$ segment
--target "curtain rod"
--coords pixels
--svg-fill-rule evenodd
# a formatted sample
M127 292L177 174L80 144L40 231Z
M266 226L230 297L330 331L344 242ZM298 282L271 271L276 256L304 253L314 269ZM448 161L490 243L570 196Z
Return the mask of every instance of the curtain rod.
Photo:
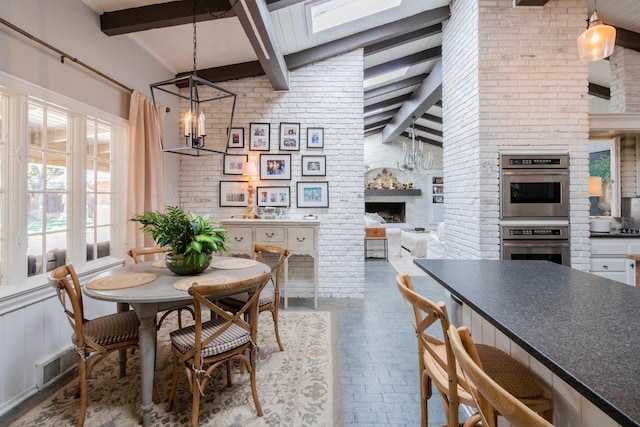
M0 17L0 23L1 23L26 37L55 52L61 56L61 62L64 63L66 58L105 79L111 82L125 90L131 93L134 90L125 85L83 62L75 58L40 39L14 25Z

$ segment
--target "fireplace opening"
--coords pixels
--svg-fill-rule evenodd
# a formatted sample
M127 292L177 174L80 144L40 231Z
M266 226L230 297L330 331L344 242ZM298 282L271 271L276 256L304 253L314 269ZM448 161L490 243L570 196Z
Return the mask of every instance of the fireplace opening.
M365 202L365 213L376 213L382 217L387 223L406 223L406 215L405 202Z

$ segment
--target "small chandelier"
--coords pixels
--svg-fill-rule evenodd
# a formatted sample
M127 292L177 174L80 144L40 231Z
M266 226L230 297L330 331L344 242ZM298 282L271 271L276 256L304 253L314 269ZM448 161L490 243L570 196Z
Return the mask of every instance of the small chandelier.
M616 31L615 27L603 24L602 20L597 11L597 0L594 3L594 14L589 18L587 29L578 37L577 42L578 51L580 60L584 62L590 62L599 60L610 56L614 51L616 36Z
M402 165L398 168L411 172L417 171L418 169L429 170L433 167L433 156L431 151L429 150L425 152L424 143L419 140L417 144L416 143L415 119L409 132L412 140L410 145L403 141L403 154Z
M150 86L155 116L155 124L162 151L198 157L207 154L225 154L229 135L232 125L236 100L236 94L198 76L196 63L197 55L196 20L195 0L193 4L193 72L168 80L151 84ZM158 91L168 93L188 102L188 109L180 121L180 132L177 138L170 137L162 138L162 125L157 112L160 107L155 97ZM209 115L229 115L229 120L226 126L226 137L219 136L219 145L223 145L223 149L214 149L213 135L206 136L212 130L207 128L205 113L205 106ZM188 88L189 94L180 91L181 87Z

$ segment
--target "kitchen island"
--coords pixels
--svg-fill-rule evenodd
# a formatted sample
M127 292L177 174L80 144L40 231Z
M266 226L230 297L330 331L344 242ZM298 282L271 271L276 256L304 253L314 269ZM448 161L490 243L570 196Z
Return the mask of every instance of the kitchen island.
M475 341L495 345L526 363L555 389L554 425L613 426L640 426L640 401L637 394L640 386L640 289L567 267L545 261L451 260L435 260L415 259L415 263L463 303L463 322L470 327Z

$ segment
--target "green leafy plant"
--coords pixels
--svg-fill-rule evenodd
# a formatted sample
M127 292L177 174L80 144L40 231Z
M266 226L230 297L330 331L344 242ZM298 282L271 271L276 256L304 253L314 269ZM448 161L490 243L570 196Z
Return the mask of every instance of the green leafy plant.
M169 246L173 255L184 255L186 265L196 265L204 263L212 253L223 251L226 247L226 230L217 223L209 219L209 215L201 216L197 215L192 212L186 213L178 206L168 206L165 213L158 211L151 211L135 216L131 220L142 224L140 230L149 235L160 246Z

